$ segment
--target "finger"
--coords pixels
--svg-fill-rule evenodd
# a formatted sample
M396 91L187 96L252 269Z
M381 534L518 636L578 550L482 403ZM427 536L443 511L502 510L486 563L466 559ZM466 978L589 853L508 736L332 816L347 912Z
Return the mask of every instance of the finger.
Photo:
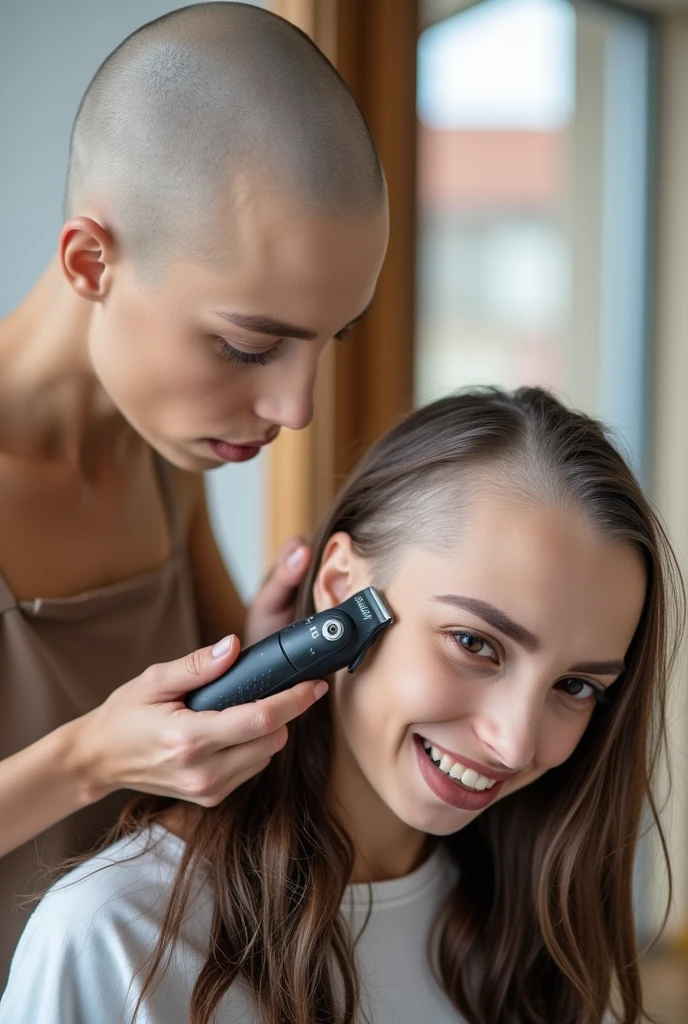
M211 750L217 751L224 748L246 743L274 732L307 710L322 696L327 692L328 684L322 680L300 683L289 689L262 700L218 711L206 711L194 712L184 708L174 713L182 717L188 740L196 745L199 752Z
M205 762L219 785L224 785L226 781L248 770L257 764L261 764L268 760L281 751L288 741L288 727L285 725L266 736L262 736L248 742L237 745L230 748L224 748L212 754Z
M301 535L293 535L284 541L278 549L273 564L265 575L259 588L262 589L273 574L275 568L288 560L299 548L308 547L308 541Z
M225 779L222 779L208 796L194 799L188 798L204 807L215 807L243 784L263 771L269 765L272 758L268 757L259 762L254 763L245 769Z
M277 563L275 570L275 576L285 584L294 586L298 584L304 576L311 560L312 554L311 550L307 544L303 543L297 546L287 555Z
M262 761L254 764L231 778L222 789L217 802L221 802L224 798L261 772L265 770L273 758L268 757Z
M191 690L217 678L233 664L240 651L240 644L237 636L229 635L215 645L198 649L175 661L150 666L135 682L143 686L146 695L152 704L179 700Z
M164 797L200 804L208 807L217 805L223 799L246 781L266 768L271 760L271 756L267 756L261 761L254 761L243 770L227 772L223 770L218 773L218 779L214 784L209 781L205 791L192 794L184 786L170 782L166 784L155 784L141 783L136 786L139 791Z
M252 612L258 607L263 614L269 614L282 611L292 603L295 589L304 577L311 560L311 550L303 544L296 547L285 557L276 563L270 575L264 583L253 604Z
M185 767L178 775L179 792L187 798L196 801L217 801L225 793L236 787L238 778L254 771L258 767L262 766L284 747L288 738L287 726L283 726L267 736L204 756L199 753L196 762Z
M294 534L283 542L276 553L275 560L275 564L286 560L298 547L308 546L308 542L304 536L300 534Z

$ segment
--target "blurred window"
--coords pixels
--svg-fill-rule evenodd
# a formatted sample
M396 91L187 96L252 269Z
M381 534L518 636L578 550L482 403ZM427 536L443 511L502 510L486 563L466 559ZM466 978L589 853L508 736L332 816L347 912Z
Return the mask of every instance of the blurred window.
M643 470L645 437L645 394L647 218L651 30L644 17L595 3L574 4L565 0L487 0L473 5L459 0L422 0L418 63L419 174L418 299L414 397L419 404L463 386L481 383L505 385L545 384L582 409L605 418L616 428L638 471Z

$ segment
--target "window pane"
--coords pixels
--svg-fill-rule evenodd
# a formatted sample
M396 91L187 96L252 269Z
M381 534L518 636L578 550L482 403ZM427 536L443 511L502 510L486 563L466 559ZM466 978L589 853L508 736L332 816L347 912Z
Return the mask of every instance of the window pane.
M617 429L639 470L643 457L648 103L650 29L643 18L592 4L576 7L567 0L486 0L463 11L456 0L453 14L429 25L420 37L418 51L419 183L418 302L415 396L419 404L462 386L480 383L505 385L545 384L587 411L606 417ZM430 22L438 0L425 0L425 23Z

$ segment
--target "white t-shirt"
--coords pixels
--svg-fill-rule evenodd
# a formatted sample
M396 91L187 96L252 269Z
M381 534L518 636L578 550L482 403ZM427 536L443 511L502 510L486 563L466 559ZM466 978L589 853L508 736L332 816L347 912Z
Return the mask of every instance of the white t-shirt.
M183 841L157 824L147 833L119 842L71 872L50 889L30 917L13 958L7 987L0 1003L0 1024L129 1024L143 975L137 973L155 946L174 874L184 847ZM427 959L427 939L435 913L456 881L456 870L439 847L421 867L405 878L372 884L372 914L356 949L365 1012L374 1024L455 1024L463 1020L434 980ZM169 967L136 1019L141 1024L187 1024L190 994L205 958L209 940L213 895L209 879L201 878L188 906L186 917ZM239 983L226 992L216 1016L217 1024L255 1024L251 998ZM358 934L370 905L368 885L348 886L342 908Z

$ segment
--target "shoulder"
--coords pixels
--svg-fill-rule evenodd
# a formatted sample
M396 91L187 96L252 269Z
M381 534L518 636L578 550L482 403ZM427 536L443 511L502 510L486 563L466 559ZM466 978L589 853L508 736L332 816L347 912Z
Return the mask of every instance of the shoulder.
M50 888L37 907L34 916L52 917L58 912L81 924L88 920L89 909L111 913L116 903L123 905L151 903L170 885L180 858L184 842L165 829L154 828L121 839L71 870Z
M184 842L163 829L121 840L68 873L46 893L29 920L13 957L7 988L0 1007L0 1024L24 1020L49 1024L68 1019L76 1024L98 1019L103 1024L116 1020L130 994L131 982L155 946ZM210 923L204 922L205 933L206 942Z

